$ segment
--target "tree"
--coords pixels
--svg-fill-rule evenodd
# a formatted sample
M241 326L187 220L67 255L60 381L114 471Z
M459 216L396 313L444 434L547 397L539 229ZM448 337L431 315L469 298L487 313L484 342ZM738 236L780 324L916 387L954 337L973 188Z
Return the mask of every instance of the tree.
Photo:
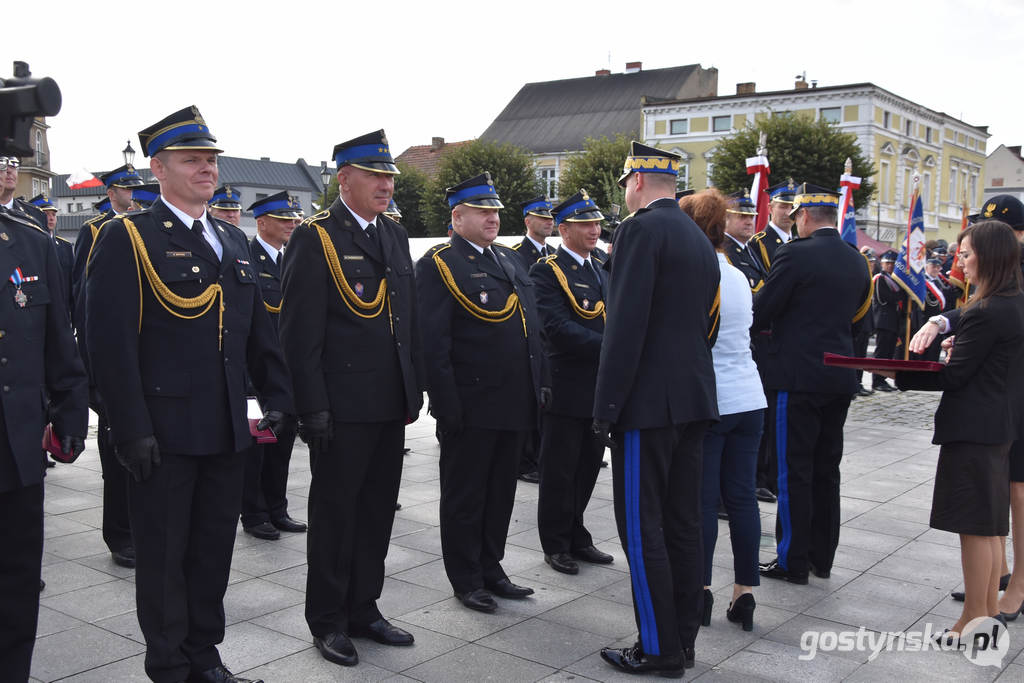
M318 212L327 208L339 197L339 188L337 176L335 174L329 184L327 190L327 196L325 202L323 191L318 197L316 202L320 208L316 210Z
M402 214L401 224L406 228L410 237L422 237L428 235L420 208L421 202L429 182L429 177L418 169L402 162L396 164L401 173L395 177L395 185L393 198Z
M581 189L586 189L589 195L603 211L610 212L611 203L617 204L621 207L625 207L624 190L618 186L617 179L621 175L624 162L630 151L630 143L636 136L630 133L618 133L613 140L606 136L585 139L583 153L570 157L559 179L558 190L561 199L569 198ZM623 210L620 214L624 216L627 212Z
M448 148L442 153L436 175L427 185L420 203L420 211L428 235L442 236L446 234L451 211L444 197L445 189L489 170L501 201L507 207L500 211L502 225L501 233L507 235L522 234L525 230L520 207L530 199L542 193L541 182L535 171L531 154L526 150L507 144L500 144L478 139L461 145Z
M839 132L835 124L822 120L815 121L806 116L789 114L774 114L721 141L708 161L712 164L711 180L717 188L726 193L750 187L752 177L746 174L745 159L756 154L760 132L764 131L767 136L768 158L771 170L770 183L774 185L791 177L798 183L807 182L837 191L847 156L852 160L854 175L862 178L861 188L854 193L855 206L865 207L876 188L870 178L876 172L859 147L853 134Z

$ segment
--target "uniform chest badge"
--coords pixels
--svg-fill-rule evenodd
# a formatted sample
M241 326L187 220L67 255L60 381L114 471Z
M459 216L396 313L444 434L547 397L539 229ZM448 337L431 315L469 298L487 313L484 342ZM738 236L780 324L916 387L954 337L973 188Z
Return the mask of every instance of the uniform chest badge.
M364 286L361 282L357 282L354 286L354 290L357 296L362 297L364 290Z
M2 232L1 234L0 232L0 237L3 241L7 241L9 240L9 236L6 232Z
M488 293L485 291L481 291L479 296L481 304L487 304L488 300Z
M590 306L590 304L589 299L585 298L582 301L582 307L587 310L589 310Z
M172 227L173 227L173 225L172 221L164 221L163 223L163 227L168 229Z

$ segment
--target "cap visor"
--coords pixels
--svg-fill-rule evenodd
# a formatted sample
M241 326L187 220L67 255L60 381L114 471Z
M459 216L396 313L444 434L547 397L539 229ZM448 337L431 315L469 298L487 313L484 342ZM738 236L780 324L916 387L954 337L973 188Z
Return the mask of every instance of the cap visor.
M635 171L630 170L623 173L618 179L617 183L620 187L625 188L626 186L626 182L629 176Z
M284 219L289 220L302 218L300 212L291 211L287 211L285 212L270 212L264 215L274 218Z
M372 161L368 162L351 163L347 164L360 169L375 173L397 175L401 173L393 163L383 162L377 162Z
M739 215L743 215L756 216L757 212L756 211L744 210L727 209L727 213L730 213Z
M549 210L532 210L527 213L527 215L532 215L544 218L552 218L553 216Z
M221 210L234 210L241 211L242 209L241 205L237 204L229 204L211 203L208 207Z
M599 211L593 210L579 213L576 214L563 220L563 222L575 223L576 222L585 222L604 221L604 215Z
M198 140L188 140L161 148L153 154L163 151L207 151L217 153L223 153L223 150L216 147L213 142Z
M455 206L463 205L475 208L492 209L500 209L505 207L498 199L485 197L470 199Z

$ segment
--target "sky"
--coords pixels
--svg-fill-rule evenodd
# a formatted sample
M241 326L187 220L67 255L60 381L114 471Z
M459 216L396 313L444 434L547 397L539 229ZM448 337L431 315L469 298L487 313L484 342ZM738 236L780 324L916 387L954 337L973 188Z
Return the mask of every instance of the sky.
M0 79L10 75L13 60L29 62L33 75L54 77L63 94L62 112L48 120L52 168L58 172L111 170L122 163L121 151L128 140L139 150L137 132L181 108L196 104L227 155L292 162L301 157L313 165L328 159L335 144L383 127L394 155L439 136L450 142L478 137L525 83L588 76L603 68L622 73L626 62L641 61L645 69L697 64L718 69L719 95L733 94L737 82L755 81L758 91L791 89L798 73L825 86L869 81L922 105L979 126L990 126L989 152L999 144L1024 144L1024 50L1020 45L1024 8L1022 0L929 0L870 0L784 4L738 0L731 2L475 2L268 2L264 0L113 5L52 0L37 23L27 19L17 30L9 24L0 48ZM138 154L136 167L148 163Z

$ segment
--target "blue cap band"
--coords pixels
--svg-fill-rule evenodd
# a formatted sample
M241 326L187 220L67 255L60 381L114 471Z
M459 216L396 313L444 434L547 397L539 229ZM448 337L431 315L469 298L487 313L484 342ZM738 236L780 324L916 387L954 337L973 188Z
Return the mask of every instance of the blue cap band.
M128 179L142 181L141 177L135 172L131 170L125 170L110 176L106 178L106 185L108 188L113 185L114 185L120 181Z
M555 225L559 224L577 213L581 212L585 209L598 210L596 205L591 199L586 199L572 204L558 212L558 213L555 217Z
M526 205L523 209L523 216L525 216L532 211L540 209L541 210L546 210L550 211L552 208L552 204L546 200L541 202L536 202Z
M448 197L448 202L451 209L459 203L468 198L489 194L496 195L492 198L497 200L497 194L493 185L483 185L466 188Z
M132 199L137 200L154 202L160 195L158 193L147 190L133 190L132 195Z
M151 156L175 139L182 137L188 137L187 134L192 133L202 134L203 137L209 137L210 133L209 129L205 124L201 124L194 121L175 125L163 132L149 139L147 143L147 148L148 156Z
M293 212L297 212L299 210L287 200L278 200L274 201L271 201L252 208L254 217L257 217L280 210Z
M373 144L369 145L359 145L339 150L335 157L336 166L339 168L343 165L357 161L393 163L390 156L389 147L385 144Z

